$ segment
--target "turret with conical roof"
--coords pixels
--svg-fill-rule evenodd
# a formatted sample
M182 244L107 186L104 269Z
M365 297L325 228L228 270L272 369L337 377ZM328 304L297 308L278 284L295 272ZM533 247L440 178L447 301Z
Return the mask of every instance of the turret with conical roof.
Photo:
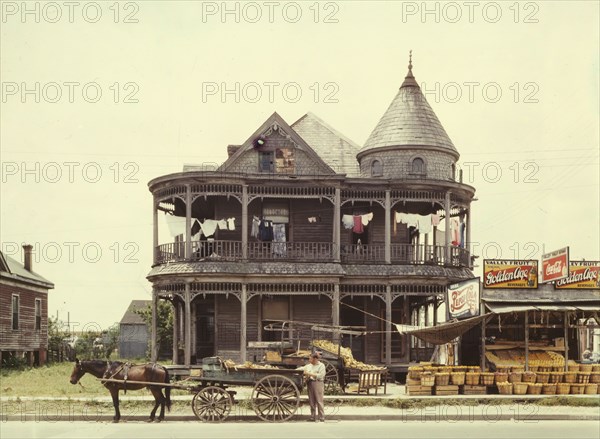
M409 59L408 72L396 96L357 155L361 170L361 175L365 177L404 178L422 178L442 180L453 180L455 163L459 159L459 154L422 92L412 73L412 52Z

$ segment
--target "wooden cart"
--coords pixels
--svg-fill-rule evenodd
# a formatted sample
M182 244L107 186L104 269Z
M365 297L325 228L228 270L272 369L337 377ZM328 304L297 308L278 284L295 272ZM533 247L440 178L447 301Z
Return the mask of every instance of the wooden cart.
M248 347L268 349L262 363L284 368L297 367L305 364L311 352L319 351L321 355L320 361L325 365L326 371L324 382L326 392L341 389L344 393L350 376L340 355L342 337L346 336L350 337L363 335L362 327L336 326L294 321L274 321L264 326L265 330L281 334L279 342L250 342ZM312 342L317 339L328 339L338 345L338 353L330 352L314 346ZM299 353L302 346L308 346L307 353ZM270 357L269 354L278 354Z
M304 384L303 370L270 368L248 368L240 367L228 368L219 357L208 357L203 360L202 374L198 376L192 375L190 368L188 377L185 381L173 383L161 383L99 378L103 384L107 382L113 382L121 384L142 384L156 387L176 389L188 391L194 395L192 399L192 409L197 418L204 422L220 422L225 420L230 414L235 401L236 392L228 388L232 386L253 386L251 397L251 403L255 413L260 419L270 422L285 422L295 415L300 404L300 394Z

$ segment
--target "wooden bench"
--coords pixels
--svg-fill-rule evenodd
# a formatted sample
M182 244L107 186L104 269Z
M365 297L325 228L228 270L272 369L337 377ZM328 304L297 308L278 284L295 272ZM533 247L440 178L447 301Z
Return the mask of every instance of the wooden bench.
M355 376L358 382L358 386L356 390L357 394L363 393L370 394L370 390L374 390L376 396L377 395L380 387L383 386L383 394L386 394L387 386L387 367L382 369L372 370L355 370L357 369L347 370L347 375L350 379Z

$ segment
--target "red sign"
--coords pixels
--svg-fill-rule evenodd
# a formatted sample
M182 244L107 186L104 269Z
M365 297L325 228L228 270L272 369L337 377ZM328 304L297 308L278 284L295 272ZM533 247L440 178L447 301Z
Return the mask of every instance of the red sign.
M569 274L569 246L550 253L542 255L542 264L541 281L544 283L556 281L562 279L567 278Z
M536 289L538 286L538 261L534 260L484 260L484 276L483 283L485 289L492 288L502 289L521 288Z
M555 282L555 289L600 289L600 261L570 261L569 276Z

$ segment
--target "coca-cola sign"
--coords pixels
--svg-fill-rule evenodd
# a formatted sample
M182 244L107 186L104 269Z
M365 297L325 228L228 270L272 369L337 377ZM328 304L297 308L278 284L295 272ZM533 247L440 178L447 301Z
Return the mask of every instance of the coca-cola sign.
M483 280L484 288L494 288L498 289L507 288L526 288L535 289L538 285L538 261L534 260L484 260L484 278Z
M569 275L565 278L559 280L555 282L555 289L600 289L600 261L570 261L569 268Z
M480 278L475 278L455 284L450 285L448 288L447 305L450 318L455 318L459 319L473 317L479 315L480 299Z
M566 247L547 254L542 255L542 269L541 278L543 283L557 281L568 277L569 273L569 247Z

